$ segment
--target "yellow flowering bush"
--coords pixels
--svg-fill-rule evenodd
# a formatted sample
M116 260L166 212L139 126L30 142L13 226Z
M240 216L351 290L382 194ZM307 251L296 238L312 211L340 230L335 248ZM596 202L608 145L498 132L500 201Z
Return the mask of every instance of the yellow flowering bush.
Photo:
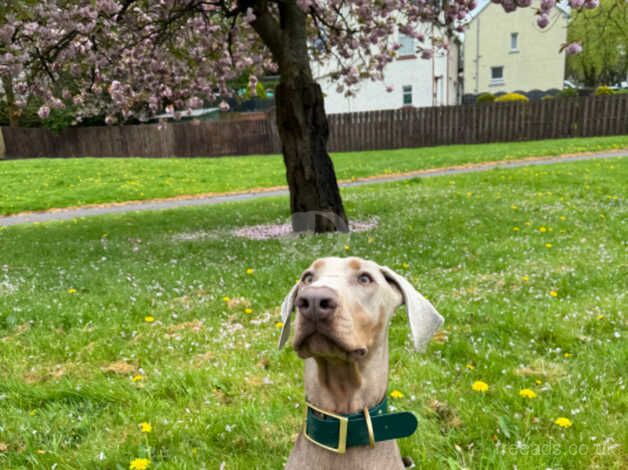
M515 93L508 93L506 94L498 97L493 101L498 102L527 102L529 101L528 97L525 96L521 94Z
M594 95L597 96L609 95L613 95L614 94L614 90L607 86L599 86L595 91Z

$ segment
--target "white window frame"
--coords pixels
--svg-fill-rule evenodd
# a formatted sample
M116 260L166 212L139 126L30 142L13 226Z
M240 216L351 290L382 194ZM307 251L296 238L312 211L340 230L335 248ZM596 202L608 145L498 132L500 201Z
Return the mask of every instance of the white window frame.
M512 32L514 33L510 33L510 52L519 52L519 33L517 32ZM514 46L513 48L513 44L514 42Z
M491 66L490 69L490 80L489 85L502 85L505 83L504 76L504 66ZM497 77L499 78L494 77L494 71L497 69L501 69L501 77Z
M415 40L413 37L406 35L402 33L399 33L398 40L400 47L397 52L398 57L403 57L412 56L416 55Z

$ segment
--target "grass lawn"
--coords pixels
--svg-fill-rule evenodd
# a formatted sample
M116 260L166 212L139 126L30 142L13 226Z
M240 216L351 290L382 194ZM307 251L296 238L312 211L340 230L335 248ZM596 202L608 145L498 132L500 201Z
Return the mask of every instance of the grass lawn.
M281 156L262 156L190 159L91 159L38 159L18 161L0 161L0 215L30 210L39 210L88 204L170 197L186 194L241 191L257 188L285 185L285 169ZM522 159L528 157L622 148L628 148L628 136L566 139L512 143L449 146L381 151L339 153L333 155L337 176L341 180L382 174L489 161Z
M150 457L152 469L217 469L223 461L226 469L278 469L284 463L300 425L303 406L302 363L291 350L276 351L280 300L314 256L338 254L368 257L404 273L445 317L444 333L422 354L412 353L404 313L398 312L391 327L390 390L399 390L404 397L389 399L394 408L414 411L419 419L418 433L400 441L401 450L423 469L619 469L627 466L626 323L626 189L628 158L486 172L353 188L343 192L349 214L355 219L379 218L379 228L340 239L332 235L285 240L251 241L231 235L232 228L287 219L284 197L165 212L98 217L78 221L8 227L0 230L0 468L127 469L132 458ZM476 380L489 385L485 394L471 389ZM554 422L567 417L573 425L564 429ZM532 389L537 398L520 397L521 389ZM142 422L152 425L149 434L139 431Z

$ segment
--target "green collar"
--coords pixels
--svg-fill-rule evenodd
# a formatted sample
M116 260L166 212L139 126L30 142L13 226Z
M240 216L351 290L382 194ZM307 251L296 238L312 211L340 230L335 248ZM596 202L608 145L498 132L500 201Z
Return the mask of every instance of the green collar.
M412 435L417 427L417 420L413 413L408 412L388 413L386 397L379 404L367 410L349 415L332 413L321 409L306 402L304 434L307 439L321 447L334 452L343 454L348 447L369 445L373 447L376 442L405 437Z

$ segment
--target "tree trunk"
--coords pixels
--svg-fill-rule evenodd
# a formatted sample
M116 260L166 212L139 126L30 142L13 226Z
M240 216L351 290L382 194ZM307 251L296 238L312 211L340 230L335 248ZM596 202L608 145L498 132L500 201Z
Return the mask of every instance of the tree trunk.
M271 13L266 0L239 0L239 5L243 12L250 7L254 8L255 19L251 24L271 52L279 68L280 82L275 93L277 125L280 137L290 193L293 231L305 231L326 232L349 230L332 162L327 152L328 124L324 108L324 100L320 87L313 79L309 63L306 29L306 16L294 0L277 3L278 17Z
M20 112L19 108L15 105L15 97L13 87L13 82L12 77L8 74L2 74L2 83L7 104L7 111L9 122L10 127L18 127L19 123Z
M276 115L278 129L282 144L282 150L290 193L290 202L293 230L298 232L303 231L326 232L335 231L348 231L348 225L336 178L332 161L327 152L327 144L329 132L321 87L305 73L299 73L296 80L281 80L276 92Z

